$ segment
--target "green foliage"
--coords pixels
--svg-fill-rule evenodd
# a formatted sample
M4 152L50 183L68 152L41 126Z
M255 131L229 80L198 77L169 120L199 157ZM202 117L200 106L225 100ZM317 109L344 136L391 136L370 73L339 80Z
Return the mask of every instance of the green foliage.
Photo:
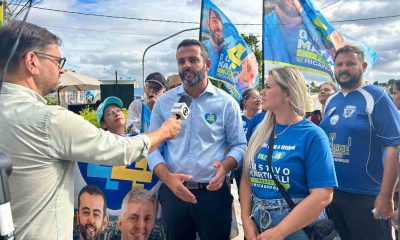
M88 121L95 126L99 128L102 127L98 124L96 116L96 110L90 107L86 107L86 108L80 111L79 114L81 116L86 120ZM125 119L126 119L128 114L128 110L125 108L122 109L122 110L124 114Z
M310 92L313 93L318 93L319 91L319 85L316 85L318 84L314 81L311 81L309 88L310 86Z
M83 117L84 119L88 121L95 126L99 128L100 126L97 122L96 114L96 110L90 107L87 107L85 108L79 112L79 115Z
M47 105L58 105L58 99L57 95L51 94L48 95L44 97L47 102Z

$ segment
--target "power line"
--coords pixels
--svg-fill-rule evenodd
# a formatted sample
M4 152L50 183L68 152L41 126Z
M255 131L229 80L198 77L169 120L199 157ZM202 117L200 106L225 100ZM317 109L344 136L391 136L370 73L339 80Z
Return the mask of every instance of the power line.
M150 36L154 36L165 37L170 35L162 34L150 34L142 33L144 34L138 33L125 32L111 31L95 29L79 28L61 26L47 25L43 24L40 26L56 29L67 29L81 31L100 32L105 33L120 34L124 35L143 36L143 37ZM194 36L177 36L180 37L182 37L189 38ZM248 34L253 33L251 32L243 32L241 33ZM261 35L257 35L252 34L256 37L261 37Z
M395 15L383 16L378 17L362 18L356 19L340 20L330 21L333 23L351 22L363 21L370 20L385 19L389 18L393 18L400 17L400 14Z
M145 34L125 32L110 31L94 29L81 28L67 27L62 26L44 25L40 25L43 26L51 28L55 28L68 29L80 31L84 31L99 32L107 33L120 34L130 35L139 36L158 36L163 37L168 36L170 35L156 34ZM182 36L185 37L194 37L192 36Z
M331 6L336 3L342 0L337 0L333 2L332 3L322 7L322 8L319 9L322 10L330 6Z
M160 22L173 23L192 24L199 24L199 22L182 21L166 20L154 19L142 18L128 17L111 15L97 14L87 13L74 11L70 11L57 9L48 8L33 6L32 8L49 11L60 12L74 14L89 16L101 17L119 19L134 20L143 21ZM22 6L24 5L12 4L15 5Z
M118 19L136 20L141 21L161 22L170 23L192 24L200 24L199 22L181 21L166 20L158 19L138 18L109 15L97 14L86 13L74 11L70 11L57 9L46 8L34 6L32 8L43 10L59 12L75 14L89 16L102 17ZM400 17L400 13L396 15L384 16L375 17L361 18L355 19L339 20L335 20L329 22L333 23L354 22L361 21L374 20ZM234 25L243 26L254 26L261 25L263 24L255 23L238 23ZM335 3L339 1L341 0L334 2ZM20 5L18 6L22 6L24 5ZM15 5L17 4L12 4Z

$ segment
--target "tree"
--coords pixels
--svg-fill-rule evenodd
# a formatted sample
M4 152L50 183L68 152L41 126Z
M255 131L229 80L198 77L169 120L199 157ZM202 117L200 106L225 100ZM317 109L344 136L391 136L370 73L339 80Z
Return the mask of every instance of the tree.
M379 86L379 82L377 81L376 81L372 83L374 84L372 85Z
M4 17L5 21L8 21L10 19L16 19L24 14L28 9L29 3L31 1L27 0L9 0L8 2L6 1L4 2L3 0L4 6ZM32 6L36 5L42 2L44 0L33 0L32 2Z

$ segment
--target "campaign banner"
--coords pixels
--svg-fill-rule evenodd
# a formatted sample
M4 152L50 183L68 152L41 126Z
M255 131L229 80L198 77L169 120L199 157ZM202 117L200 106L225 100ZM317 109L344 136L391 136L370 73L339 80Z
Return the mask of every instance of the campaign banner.
M122 202L127 193L132 189L143 188L151 191L155 191L157 187L158 179L156 175L148 168L147 158L140 161L133 163L129 166L108 166L91 163L77 162L75 171L74 200L75 211L74 226L74 239L87 239L114 240L122 238L118 225L118 217L120 213ZM101 207L96 207L101 210L94 214L99 219L88 217L92 213L88 210L82 209L83 201L90 203L94 210L96 205L101 206L105 203L107 207L106 212L102 214ZM83 197L79 198L79 194L83 188L83 192L88 192L91 199L87 199L83 200ZM161 239L159 229L155 229L150 236L159 236L152 239ZM86 190L89 185L91 190ZM106 197L100 198L101 194ZM99 199L101 199L101 203L98 203ZM97 189L94 193L93 189Z
M207 47L211 65L208 74L208 78L218 81L223 82L225 87L229 90L232 96L239 101L244 90L257 87L259 79L258 70L258 64L255 56L239 33L234 25L222 11L214 4L209 0L203 0L201 14L200 41Z
M368 64L367 73L370 69L377 58L376 52L363 43L352 38L336 30L314 6L311 0L295 0L291 1L277 0L264 0L263 19L263 56L265 68L265 74L271 69L278 66L292 66L301 69L307 80L332 81L334 78L334 57L336 50L346 44L356 45L365 52L365 59Z

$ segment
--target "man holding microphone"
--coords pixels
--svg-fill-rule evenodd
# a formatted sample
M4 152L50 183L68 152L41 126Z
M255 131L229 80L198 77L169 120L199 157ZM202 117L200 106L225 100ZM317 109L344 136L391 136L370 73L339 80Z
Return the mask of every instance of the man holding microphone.
M7 60L11 54L11 50L18 37L18 33L21 32L19 44L11 59L4 78L0 94L0 152L5 152L13 161L13 171L10 178L11 204L15 227L15 235L17 239L72 239L73 220L73 193L75 161L93 162L106 165L128 165L147 156L148 152L154 150L162 141L175 137L180 131L180 121L173 118L168 119L152 132L132 138L122 137L97 128L79 116L59 106L49 106L43 97L57 90L60 76L64 71L65 58L60 56L59 46L62 41L48 30L35 25L18 21L9 21L0 31L0 75L4 74Z

